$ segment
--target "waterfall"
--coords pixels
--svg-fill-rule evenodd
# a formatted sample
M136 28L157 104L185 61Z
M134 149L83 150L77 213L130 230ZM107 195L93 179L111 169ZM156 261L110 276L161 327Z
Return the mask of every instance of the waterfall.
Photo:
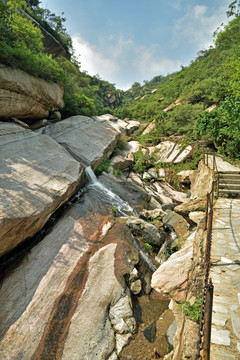
M91 188L93 188L101 193L101 196L103 200L109 202L112 206L116 206L120 215L124 216L124 217L132 215L136 215L136 213L132 207L126 202L125 202L117 195L110 190L105 187L97 178L92 169L89 165L86 169L86 174L90 182L88 186L86 187ZM155 265L152 261L150 256L147 250L142 249L139 243L138 239L133 236L133 243L135 247L138 251L141 259L146 263L148 264L149 268L152 272L156 271L157 267Z
M148 252L143 250L141 247L137 238L133 236L133 243L136 249L138 250L140 257L144 262L148 264L149 268L152 272L155 272L157 269L156 265L152 262L151 258Z
M110 190L105 187L97 178L92 169L89 165L85 171L90 183L87 188L93 188L96 190L100 191L105 201L109 202L112 206L113 207L117 207L118 212L120 215L125 217L130 215L134 213L133 209L128 203L124 201L117 195Z

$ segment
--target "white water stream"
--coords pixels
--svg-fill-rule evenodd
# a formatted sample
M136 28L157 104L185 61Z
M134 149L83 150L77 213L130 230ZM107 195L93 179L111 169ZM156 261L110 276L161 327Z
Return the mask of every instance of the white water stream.
M90 166L86 167L86 173L90 183L87 188L91 187L100 192L103 200L109 202L112 206L116 206L120 215L124 217L130 216L132 215L136 216L136 212L128 203L124 201L117 195L110 190L105 187L97 178ZM140 245L139 241L133 235L133 243L139 253L140 257L148 264L149 268L152 272L156 271L157 267L153 262L147 250L144 250Z
M105 201L109 202L112 206L117 208L118 212L121 216L127 216L132 215L135 213L133 208L126 202L124 201L117 195L110 190L105 187L97 178L92 169L89 165L85 170L86 170L86 174L89 180L90 180L90 185L89 183L88 188L91 187L98 191L100 191Z

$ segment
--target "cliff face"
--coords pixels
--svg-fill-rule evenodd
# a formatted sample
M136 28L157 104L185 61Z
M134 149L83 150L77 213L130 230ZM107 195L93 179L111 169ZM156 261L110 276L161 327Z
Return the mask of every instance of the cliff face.
M59 84L45 81L34 77L19 69L8 67L4 65L0 65L0 117L3 118L16 117L21 119L28 118L43 118L48 116L50 111L53 111L62 109L64 105L63 98L63 87Z

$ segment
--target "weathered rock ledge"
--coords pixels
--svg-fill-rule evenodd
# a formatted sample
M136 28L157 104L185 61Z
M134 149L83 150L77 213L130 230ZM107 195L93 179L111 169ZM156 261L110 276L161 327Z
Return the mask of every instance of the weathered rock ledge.
M43 118L48 116L50 111L53 111L62 109L64 105L63 98L63 89L62 85L36 78L19 69L5 66L0 64L0 118L5 118L14 117L22 119L27 118Z
M0 243L1 247L0 256L10 251L23 241L32 236L43 227L49 218L86 180L84 166L89 165L95 168L111 154L118 138L128 124L124 122L119 125L117 121L113 123L106 117L92 118L77 116L47 127L45 132L51 135L36 133L12 123L0 122L0 148L1 152L0 159L1 168L0 181Z

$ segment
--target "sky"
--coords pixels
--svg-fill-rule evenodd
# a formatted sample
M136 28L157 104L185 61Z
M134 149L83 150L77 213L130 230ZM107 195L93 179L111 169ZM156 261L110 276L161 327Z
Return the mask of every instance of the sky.
M81 64L81 70L85 70L91 75L98 75L103 79L115 84L117 88L127 90L135 82L143 83L144 80L151 80L154 76L167 74L180 70L182 66L186 66L197 57L197 53L208 48L213 44L213 32L223 23L227 23L226 11L232 0L90 0L43 0L40 5L59 15L63 12L67 19L65 25L72 38L75 54Z

